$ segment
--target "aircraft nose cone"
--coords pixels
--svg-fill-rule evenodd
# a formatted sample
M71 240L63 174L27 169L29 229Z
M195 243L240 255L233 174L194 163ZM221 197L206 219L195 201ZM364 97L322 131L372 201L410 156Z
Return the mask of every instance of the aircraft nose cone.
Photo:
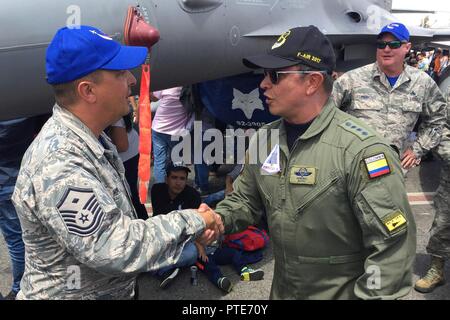
M138 9L134 7L130 7L128 10L127 16L124 27L124 41L126 45L137 46L142 46L146 47L150 50L152 46L158 42L160 38L160 34L159 30L147 23L143 18L140 13Z

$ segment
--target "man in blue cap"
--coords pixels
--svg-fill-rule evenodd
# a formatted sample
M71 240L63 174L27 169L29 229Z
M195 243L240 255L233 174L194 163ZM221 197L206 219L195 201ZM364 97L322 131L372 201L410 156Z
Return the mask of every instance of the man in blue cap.
M407 65L404 61L406 55L411 49L408 29L402 23L391 23L383 27L377 38L376 62L372 64L347 72L334 83L333 97L337 106L352 115L363 120L373 128L390 143L399 154L403 169L409 169L417 164L423 155L438 145L446 119L446 103L443 95L436 84L426 73ZM418 132L416 141L411 145L408 139L420 116L422 120Z
M26 252L25 271L17 299L129 299L134 297L137 273L156 270L177 262L185 244L200 236L201 240L210 241L215 234L209 228L219 233L214 214L210 211L180 210L143 221L137 219L124 173L124 168L115 147L102 130L128 113L128 98L136 80L129 70L143 63L147 55L147 48L123 46L98 29L90 26L81 26L75 29L63 28L58 31L48 47L46 59L47 80L54 88L56 100L52 116L25 154L22 163L13 196L13 201L21 221Z

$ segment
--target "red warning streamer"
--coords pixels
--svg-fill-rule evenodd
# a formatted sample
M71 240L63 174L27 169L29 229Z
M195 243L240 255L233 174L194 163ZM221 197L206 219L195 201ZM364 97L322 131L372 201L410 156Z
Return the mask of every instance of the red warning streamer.
M139 103L139 132L140 136L139 141L139 162L138 166L139 188L140 203L144 204L146 203L150 178L151 162L151 127L152 123L149 93L150 93L150 66L145 63L142 67L142 72L140 92Z

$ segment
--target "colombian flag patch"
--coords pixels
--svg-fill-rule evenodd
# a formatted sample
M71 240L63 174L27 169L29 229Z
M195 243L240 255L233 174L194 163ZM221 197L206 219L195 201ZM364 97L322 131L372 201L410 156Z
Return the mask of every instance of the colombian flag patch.
M369 175L369 178L372 179L387 175L391 173L391 170L384 153L381 153L364 159L365 165Z

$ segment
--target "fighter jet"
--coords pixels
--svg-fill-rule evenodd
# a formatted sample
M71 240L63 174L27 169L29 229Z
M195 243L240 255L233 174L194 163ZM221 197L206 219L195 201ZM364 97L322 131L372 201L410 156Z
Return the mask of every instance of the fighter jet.
M267 48L286 30L299 26L315 25L325 33L333 43L339 61L365 61L369 63L375 60L375 44L376 36L382 26L398 20L391 13L392 1L388 0L221 0L57 0L36 0L29 3L20 1L2 0L0 14L0 95L2 100L0 104L0 120L46 113L50 111L54 101L51 89L45 78L45 51L57 29L63 26L91 25L99 28L117 40L132 45L142 45L150 47L151 89L155 90L205 81L248 72L241 62L243 57L259 53ZM450 40L450 32L410 27L413 44Z

